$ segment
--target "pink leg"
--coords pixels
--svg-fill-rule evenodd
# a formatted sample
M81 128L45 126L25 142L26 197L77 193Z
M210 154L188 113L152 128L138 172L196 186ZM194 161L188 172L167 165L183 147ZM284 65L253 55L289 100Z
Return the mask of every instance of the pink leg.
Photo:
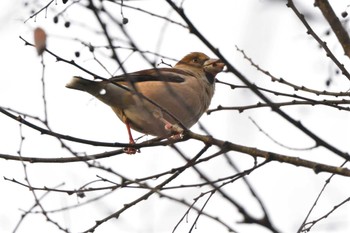
M125 122L126 125L129 138L129 144L135 144L135 142L132 136L129 122L127 119ZM138 152L138 150L134 148L128 147L127 147L123 149L125 153L130 154L136 154L134 153Z
M163 117L161 113L162 112L155 111L153 114L154 116L162 122L164 123L164 126L165 130L172 132L174 134L170 137L176 140L182 138L182 135L183 129L178 126L177 124L173 124L168 121L165 119Z

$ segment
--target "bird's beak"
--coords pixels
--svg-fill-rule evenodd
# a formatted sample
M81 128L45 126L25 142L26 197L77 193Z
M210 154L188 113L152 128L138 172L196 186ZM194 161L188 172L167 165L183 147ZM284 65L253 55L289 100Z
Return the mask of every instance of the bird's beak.
M219 59L211 59L207 60L204 64L205 71L206 70L210 72L210 73L214 73L216 74L222 71L225 65L225 63L224 63Z

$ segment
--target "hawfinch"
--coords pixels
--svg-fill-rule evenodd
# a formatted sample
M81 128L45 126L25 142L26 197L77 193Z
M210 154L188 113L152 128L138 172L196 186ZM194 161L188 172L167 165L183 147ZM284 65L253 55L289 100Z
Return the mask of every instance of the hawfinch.
M167 137L176 134L180 131L174 132L175 127L180 128L184 127L189 128L194 125L208 108L214 93L215 76L224 69L225 64L217 59L211 59L205 54L198 52L194 52L187 55L183 58L172 68L167 68L149 69L117 76L107 80L99 81L92 81L79 77L75 77L65 86L69 88L84 91L94 96L111 107L116 114L126 125L129 137L130 144L134 144L130 129L131 128L142 133L163 137ZM133 154L137 151L132 148L126 148L126 153Z

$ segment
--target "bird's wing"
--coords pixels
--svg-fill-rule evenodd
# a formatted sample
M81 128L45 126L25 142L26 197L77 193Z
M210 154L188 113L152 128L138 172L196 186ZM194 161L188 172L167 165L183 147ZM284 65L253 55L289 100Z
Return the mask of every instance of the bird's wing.
M144 70L136 72L113 77L109 80L111 81L118 82L128 82L135 83L153 81L171 82L180 83L184 82L185 80L184 76L189 76L187 75L193 76L190 73L180 69L172 68L161 68L157 69L152 69Z

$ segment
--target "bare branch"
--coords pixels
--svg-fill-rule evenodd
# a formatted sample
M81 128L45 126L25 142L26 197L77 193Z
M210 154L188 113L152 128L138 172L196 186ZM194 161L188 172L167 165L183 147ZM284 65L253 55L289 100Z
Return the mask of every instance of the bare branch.
M331 151L335 154L349 161L350 157L347 153L340 150L334 146L328 143L306 127L300 121L296 120L283 111L277 106L275 106L273 102L258 89L255 84L252 83L238 70L220 53L218 49L213 46L198 30L184 12L183 8L178 7L174 2L170 0L165 0L178 14L187 24L190 28L190 32L197 36L217 57L225 63L228 71L232 73L236 76L251 90L260 98L270 106L273 111L274 111L294 126L299 129L307 135L314 140L317 145L321 145ZM350 76L347 72L343 65L340 68L345 76L350 80ZM288 5L294 6L293 1L288 1ZM334 62L338 62L335 58ZM295 6L292 8L296 10ZM303 21L305 21L302 16Z
M307 34L311 35L325 51L326 52L326 56L330 58L337 66L342 72L343 75L350 80L350 75L349 73L343 64L341 64L332 52L327 45L327 43L321 40L319 36L315 33L311 27L305 19L304 15L299 12L294 3L293 0L288 0L287 7L290 7L299 19L307 29Z
M199 140L207 144L214 145L218 146L226 151L234 151L239 152L250 155L254 157L259 157L274 161L282 162L290 164L297 166L301 166L303 167L310 168L317 174L321 172L327 172L340 175L346 176L350 176L350 170L346 168L331 166L325 164L313 162L296 157L289 156L261 150L255 148L242 146L226 141L222 141L209 136L201 135L193 133L189 131L187 135L191 138Z
M333 31L337 37L340 43L343 48L345 55L349 57L350 59L350 40L349 36L347 32L342 25L339 19L336 15L328 0L315 0L315 6L317 6L321 11L326 20L327 20Z

